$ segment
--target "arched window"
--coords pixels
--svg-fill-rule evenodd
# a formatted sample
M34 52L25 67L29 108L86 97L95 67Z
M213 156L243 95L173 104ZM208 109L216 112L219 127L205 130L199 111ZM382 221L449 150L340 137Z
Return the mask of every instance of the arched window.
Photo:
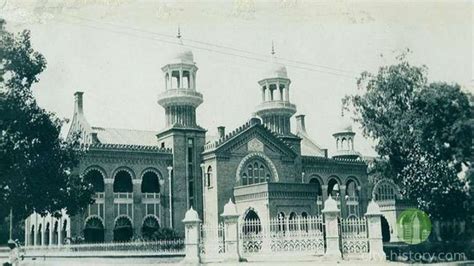
M350 180L347 182L346 189L346 195L350 197L357 197L358 195L357 185L355 181L354 180Z
M84 239L86 243L99 243L104 242L104 226L102 222L102 220L97 217L92 217L87 220L87 221L85 225L84 232Z
M297 216L295 212L291 212L289 216L289 230L292 231L297 230Z
M133 192L132 178L130 174L126 171L124 170L120 170L120 171L116 173L114 180L113 189L114 192L129 192L129 193Z
M182 88L190 88L190 72L188 71L183 71L183 76L182 81L183 79L183 84Z
M268 168L265 163L264 163L260 160L254 160L250 162L249 162L246 167L241 174L241 180L242 185L247 185L261 183L266 182L270 182L271 178L271 174Z
M122 242L126 242L131 240L133 233L132 224L130 218L124 216L117 219L115 223L114 232L114 241Z
M176 89L181 88L180 83L180 79L179 75L180 77L179 71L172 71L171 76L171 89Z
M210 187L212 186L212 168L210 165L207 170L207 186Z
M346 143L347 143L346 139L344 138L342 138L341 143L341 147L340 148L341 150L345 150L347 145Z
M160 193L159 177L158 177L157 173L156 173L152 171L147 171L142 177L141 189L142 193Z
M283 232L287 231L286 230L286 225L285 214L283 212L279 212L277 217L278 219L278 231Z
M84 180L90 184L92 185L94 193L95 192L104 192L104 178L102 174L99 170L95 169L91 169L93 170L88 171L84 177Z
M40 224L38 228L37 235L37 245L42 245L42 224Z
M148 216L143 222L142 231L142 235L146 240L150 240L153 239L153 235L159 228L159 223L155 216Z
M376 201L382 201L395 200L399 194L399 189L392 181L385 179L381 179L374 187L373 192L373 196Z
M259 217L255 211L251 210L249 210L245 216L244 219L244 225L242 228L242 232L244 235L251 234L257 234L262 230L261 226L261 222Z
M319 178L313 177L315 178L311 178L309 182L311 184L316 184L316 192L318 196L321 196L322 194L322 188L319 180L317 179Z
M328 183L328 195L330 195L335 199L339 194L339 186L338 182L334 179L331 179Z

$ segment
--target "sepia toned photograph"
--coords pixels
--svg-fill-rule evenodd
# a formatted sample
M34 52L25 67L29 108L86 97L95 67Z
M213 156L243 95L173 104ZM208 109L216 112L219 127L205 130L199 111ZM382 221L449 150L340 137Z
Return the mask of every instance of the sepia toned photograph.
M0 265L422 265L474 265L474 28L474 2L467 0L442 1L308 0L0 0Z

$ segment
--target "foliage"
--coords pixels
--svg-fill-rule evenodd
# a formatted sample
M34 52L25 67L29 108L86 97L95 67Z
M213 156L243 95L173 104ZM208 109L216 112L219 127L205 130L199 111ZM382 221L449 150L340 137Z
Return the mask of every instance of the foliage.
M13 207L15 220L24 218L34 211L43 214L47 212L53 213L65 207L69 214L75 214L90 203L92 193L88 184L84 183L78 176L73 174L73 168L78 165L80 155L76 146L78 139L68 142L61 138L60 131L64 121L56 117L53 113L49 112L38 106L31 89L31 85L39 80L38 76L46 68L46 60L41 54L33 50L30 40L30 32L26 30L18 34L12 34L5 29L5 21L0 19L0 107L1 111L0 124L0 217L5 217L8 213L9 209Z
M152 238L152 239L157 240L175 240L183 238L177 232L170 228L160 228L155 232L153 233Z
M428 68L409 65L405 53L398 57L398 64L381 67L376 75L364 71L358 81L359 87L365 88L364 93L345 97L343 101L347 109L353 107L355 119L362 126L363 134L376 140L375 148L382 159L377 161L372 170L383 176L390 177L403 188L402 195L418 203L418 207L432 215L440 218L452 215L462 215L466 213L458 210L469 195L464 188L467 180L459 180L456 175L461 169L461 164L468 164L471 154L472 131L470 127L472 95L462 91L459 85L443 83L429 83L426 78Z

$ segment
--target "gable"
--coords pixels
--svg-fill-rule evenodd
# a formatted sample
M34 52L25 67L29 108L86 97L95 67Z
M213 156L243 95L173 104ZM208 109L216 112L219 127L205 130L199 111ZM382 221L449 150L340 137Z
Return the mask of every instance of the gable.
M225 141L219 142L213 150L205 151L205 153L212 152L222 154L238 153L242 154L250 152L262 152L266 154L280 155L292 158L297 156L296 152L286 143L280 139L274 134L262 125L258 124L251 126L240 132L235 133L231 133L231 137L226 137Z

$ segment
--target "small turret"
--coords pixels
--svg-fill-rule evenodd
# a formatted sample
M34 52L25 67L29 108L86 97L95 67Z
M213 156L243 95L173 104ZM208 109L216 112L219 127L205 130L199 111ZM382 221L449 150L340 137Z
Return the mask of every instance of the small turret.
M342 111L340 122L333 136L336 140L336 151L333 156L333 158L356 159L360 157L360 153L354 150L354 138L356 134L353 130L351 121L348 118L344 117L344 113Z

